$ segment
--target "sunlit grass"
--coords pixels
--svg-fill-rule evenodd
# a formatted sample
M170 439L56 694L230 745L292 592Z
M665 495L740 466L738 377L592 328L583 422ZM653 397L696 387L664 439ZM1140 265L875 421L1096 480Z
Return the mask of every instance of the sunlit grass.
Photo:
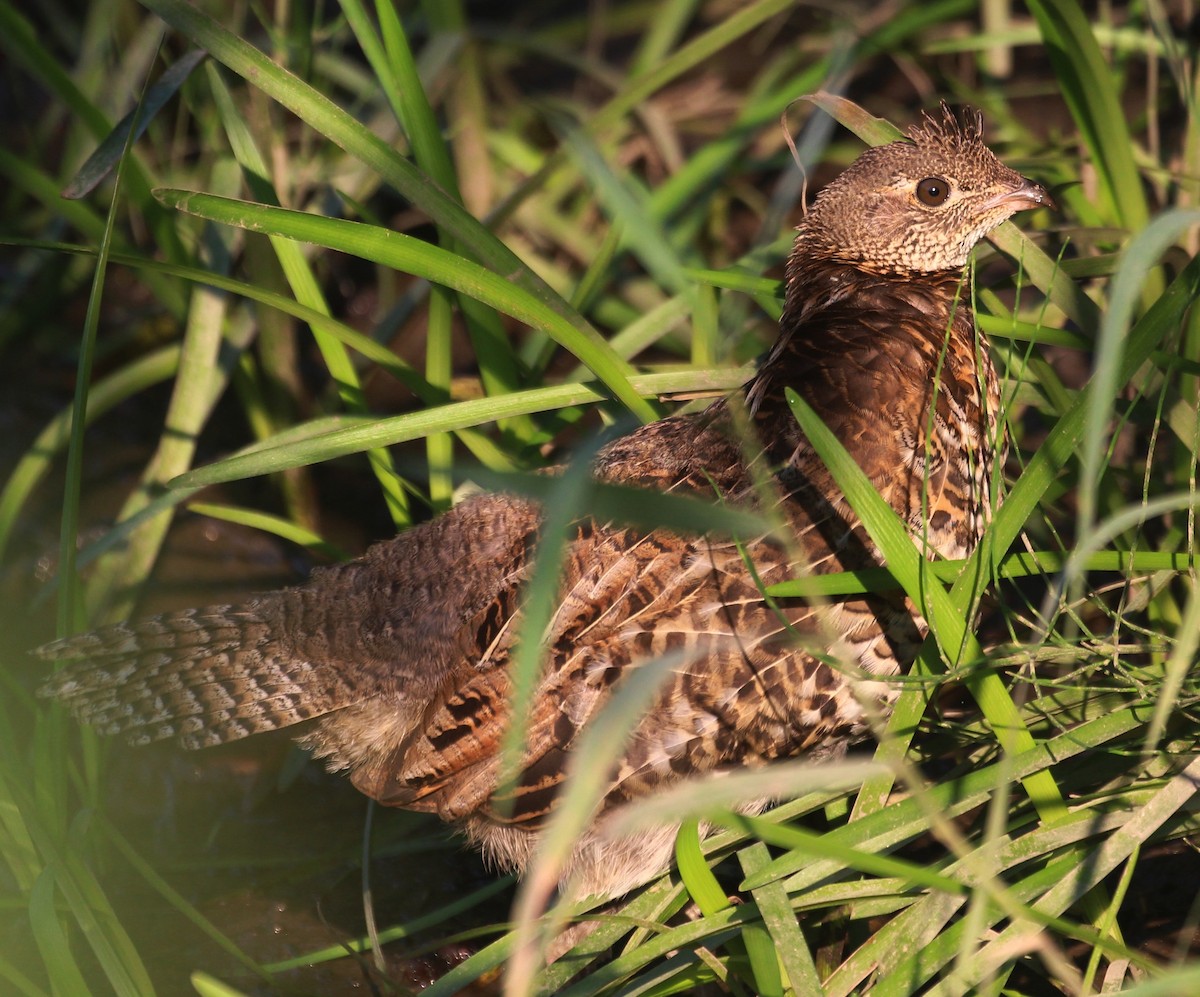
M338 548L312 496L322 467L338 460L370 483L371 517L404 526L445 508L464 481L546 498L564 524L578 513L747 535L770 524L672 497L648 502L569 473L561 479L516 474L589 446L597 426L634 425L739 384L779 315L778 285L762 276L782 260L801 190L776 122L786 111L810 171L844 166L862 145L795 97L841 86L872 114L826 97L819 101L864 141L884 141L938 95L983 107L1000 156L1051 186L1063 212L1004 226L980 252L972 293L1002 369L1013 448L1006 499L968 566L922 564L899 526L827 440L825 456L889 557L890 571L795 582L807 595L898 588L920 596L933 631L872 756L817 771L801 762L680 790L630 809L626 825L690 817L715 831L680 835L678 874L602 913L597 931L549 969L521 953L579 907L549 913L561 847L588 820L608 759L588 751L508 924L475 936L476 953L430 988L447 995L505 965L510 992L674 994L719 979L734 993L980 994L1036 985L1069 995L1134 985L1192 994L1200 972L1191 955L1151 956L1126 943L1122 902L1146 855L1161 841L1193 834L1199 598L1193 563L1200 391L1199 127L1193 57L1154 4L1144 20L1092 26L1074 3L1031 3L1005 33L984 33L974 5L957 0L900 7L891 18L827 23L783 0L759 0L716 15L689 0L606 4L605 13L499 26L444 0L377 10L347 0L323 22L214 19L181 0L116 1L50 35L0 1L0 45L15 68L48 95L45 111L2 151L6 282L0 290L0 340L14 383L71 350L83 374L74 406L61 394L0 481L0 551L10 562L41 505L60 506L45 480L66 480L57 623L64 632L130 614L160 555L173 512L203 487L273 476L261 510L221 498L192 508L271 533L326 557ZM160 993L147 940L121 921L121 883L133 879L242 968L237 981L205 965L187 966L197 993L226 994L349 954L335 944L277 963L241 947L118 829L106 747L33 698L34 668L6 642L0 706L0 872L14 901L1 909L0 988L19 993ZM171 383L158 437L111 530L76 550L85 465L120 406ZM115 266L132 269L171 341L103 319ZM467 905L450 901L404 925L375 909L381 941L435 948ZM159 109L126 156L120 127L149 78ZM352 322L336 301L351 264L373 288L373 309ZM614 751L644 700L632 685L596 736ZM242 434L219 458L193 466L221 408ZM174 94L159 73L197 46L211 53ZM768 795L784 802L759 818L737 815L736 802ZM95 189L77 201L58 196L98 147L83 173ZM93 290L85 336L65 310ZM1023 68L1004 79L986 75L1004 52ZM553 595L554 551L547 546L543 603ZM345 937L348 951L367 952L370 939ZM701 917L675 916L693 899ZM986 589L982 630L973 612Z

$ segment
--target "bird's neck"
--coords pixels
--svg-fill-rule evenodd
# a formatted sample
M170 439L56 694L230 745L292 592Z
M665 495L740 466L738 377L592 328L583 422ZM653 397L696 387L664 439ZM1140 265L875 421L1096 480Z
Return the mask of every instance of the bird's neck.
M930 521L929 543L945 557L964 557L979 539L992 507L992 469L1003 462L1004 440L999 384L984 338L977 333L961 272L901 275L874 272L809 256L794 256L788 267L788 298L780 338L746 389L747 408L769 461L795 487L814 489L837 509L845 498L822 461L815 457L786 400L788 388L806 400L868 476L872 484L906 522L925 515L933 496L955 510L947 524Z
M998 384L984 338L976 330L967 286L961 271L902 274L872 271L814 255L795 253L787 263L787 298L778 340L747 387L747 401L760 426L775 425L789 437L795 427L786 400L786 388L793 388L815 405L823 398L836 407L835 386L840 384L848 406L866 406L868 398L852 397L860 388L882 406L905 385L932 401L940 391L966 406L973 399L983 400L985 412L998 403ZM925 418L914 409L913 420Z
M924 273L896 272L796 252L789 258L786 276L786 306L781 322L781 339L802 333L831 310L848 307L870 321L873 310L884 309L894 314L897 321L915 321L926 327L945 330L952 325L967 328L973 326L973 313L963 270L947 270Z

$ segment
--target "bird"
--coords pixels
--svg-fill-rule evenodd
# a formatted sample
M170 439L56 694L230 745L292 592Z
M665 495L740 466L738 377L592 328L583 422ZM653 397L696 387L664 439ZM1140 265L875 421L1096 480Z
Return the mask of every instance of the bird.
M38 692L66 704L80 720L137 745L171 737L192 750L306 722L299 741L379 804L434 813L454 826L502 870L524 871L559 800L573 750L588 725L633 670L668 655L673 663L617 759L591 825L577 840L562 873L579 896L617 897L668 868L674 833L605 834L605 822L632 802L688 779L794 758L834 759L869 734L869 714L886 712L929 627L909 599L889 592L813 600L765 597L763 588L792 577L877 567L884 558L794 419L785 394L793 390L817 412L901 519L925 557L961 558L973 551L991 516L1006 446L999 378L972 310L964 274L973 246L1019 210L1055 206L1045 187L1004 165L986 145L979 112L954 113L944 102L891 143L870 147L819 192L799 223L785 270L785 304L777 339L739 392L636 429L596 450L590 472L598 482L670 492L772 513L784 529L746 540L618 524L582 515L570 526L515 779L502 781L502 747L512 713L513 661L545 513L536 500L503 492L479 493L344 564L316 569L306 584L252 597L241 604L188 609L53 641L35 653L63 664Z

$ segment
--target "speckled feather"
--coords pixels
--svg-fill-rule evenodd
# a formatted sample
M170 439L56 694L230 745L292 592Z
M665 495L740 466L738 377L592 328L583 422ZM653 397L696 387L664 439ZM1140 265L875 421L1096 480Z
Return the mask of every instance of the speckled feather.
M507 495L484 495L372 549L358 562L316 572L307 585L229 605L172 614L51 643L39 653L68 663L42 690L67 702L80 719L139 743L174 735L187 747L201 747L316 718L302 740L365 793L386 804L435 812L460 827L501 865L522 869L557 798L572 745L629 669L670 652L680 656L613 773L597 825L579 841L570 864L579 893L619 894L668 864L670 832L612 841L599 834L606 815L625 802L685 777L807 753L816 759L838 754L867 731L865 701L884 710L896 691L887 679L906 668L927 629L918 612L898 594L767 605L737 546L725 541L581 521L567 550L565 576L550 627L518 784L511 799L495 800L499 747L509 718L509 663L541 523L535 503ZM749 508L771 504L791 528L786 545L759 537L744 547L764 585L804 572L832 572L881 564L881 557L790 415L783 390L793 387L820 413L929 556L962 557L974 547L991 513L993 474L1003 448L997 378L964 292L963 268L974 242L1017 210L1050 202L1043 189L1003 166L984 145L977 117L962 125L946 110L910 131L908 140L869 150L820 194L801 225L787 270L787 303L779 339L743 393L698 415L665 419L612 442L597 456L595 475L605 481L713 497ZM947 189L943 203L926 204L916 188L930 177Z

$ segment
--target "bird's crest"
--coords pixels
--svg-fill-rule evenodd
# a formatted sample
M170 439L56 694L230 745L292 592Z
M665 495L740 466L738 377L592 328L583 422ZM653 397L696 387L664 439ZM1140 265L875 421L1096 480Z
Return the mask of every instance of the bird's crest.
M968 109L961 117L943 100L940 104L940 115L923 110L922 120L908 129L907 136L917 146L947 147L983 144L983 120L981 111Z

